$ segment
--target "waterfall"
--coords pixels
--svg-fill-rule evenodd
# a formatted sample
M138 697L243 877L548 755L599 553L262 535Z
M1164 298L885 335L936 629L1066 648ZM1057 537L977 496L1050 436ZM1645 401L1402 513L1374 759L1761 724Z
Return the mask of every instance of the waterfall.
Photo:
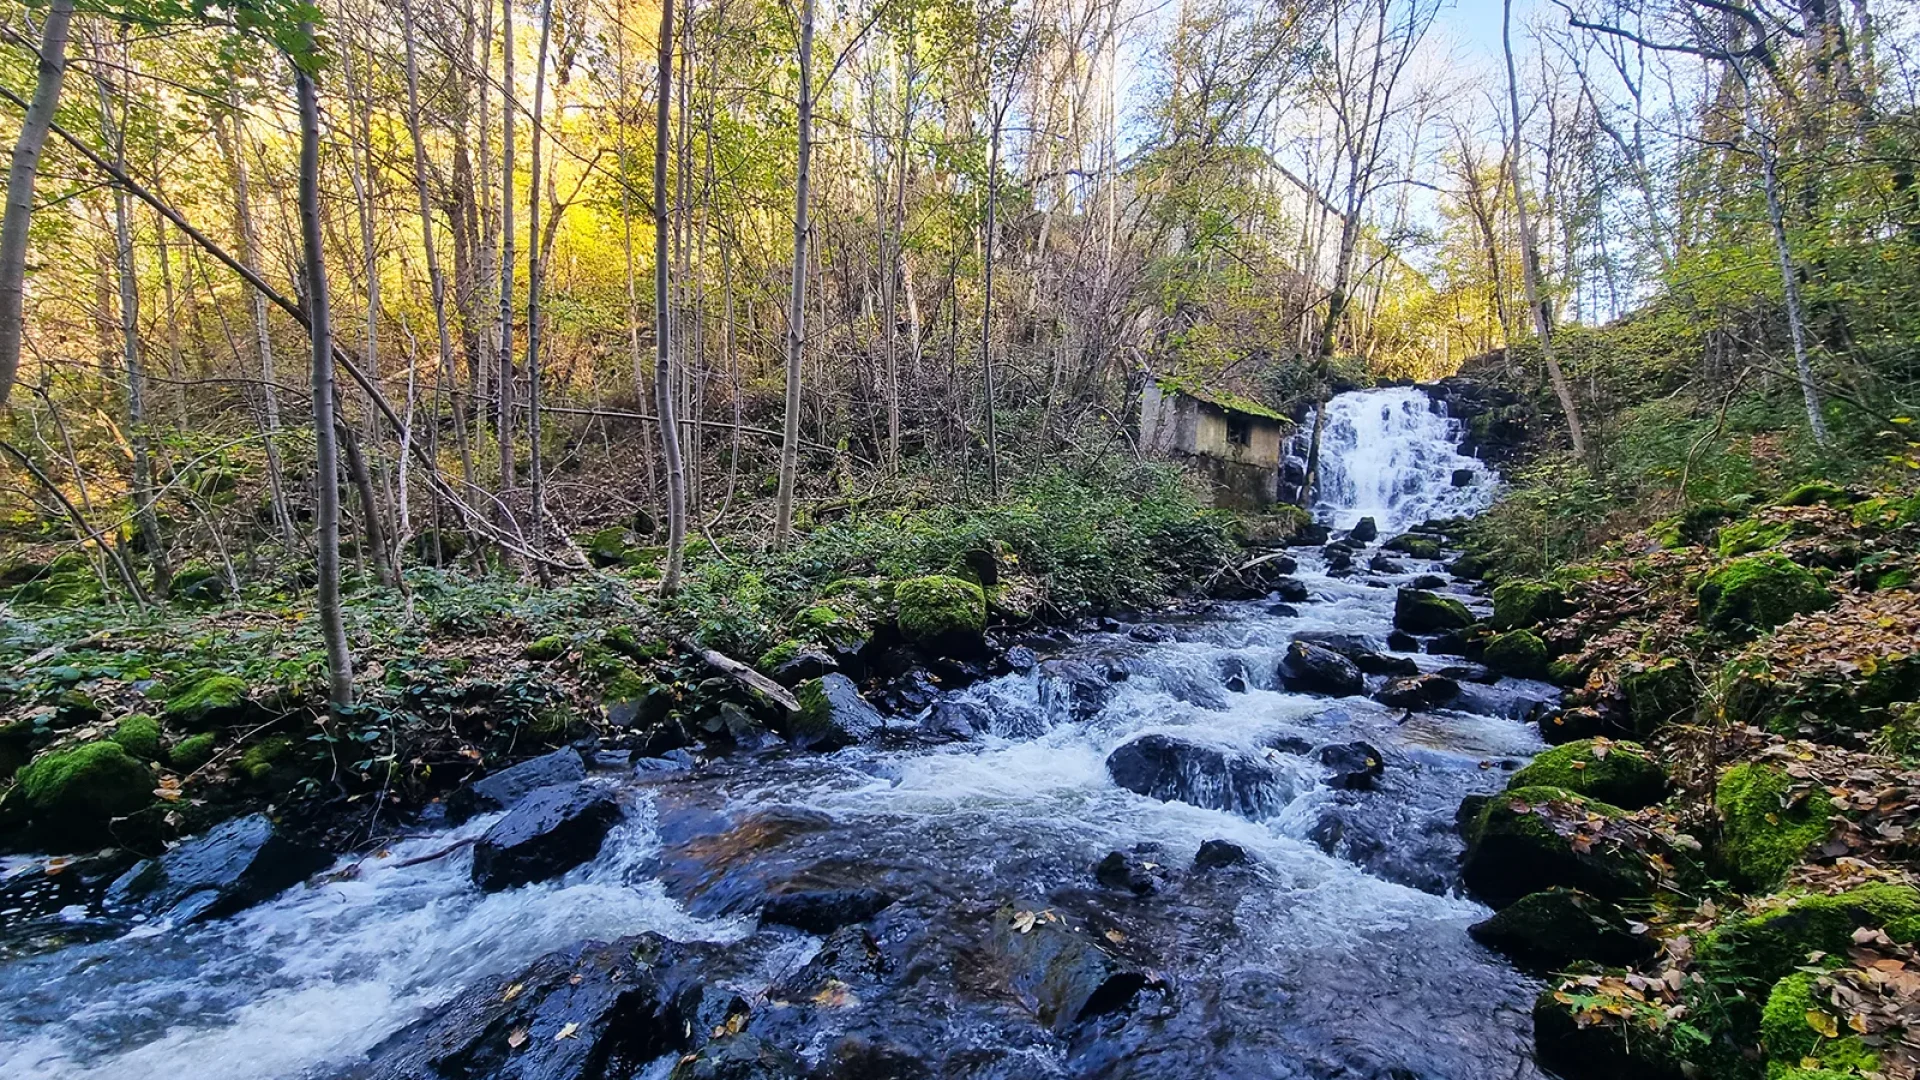
M1443 406L1418 388L1403 387L1349 392L1329 400L1320 453L1315 515L1337 528L1349 528L1363 517L1373 517L1383 533L1400 531L1431 518L1470 515L1486 508L1495 493L1499 477L1482 462L1459 453L1461 425L1446 415Z

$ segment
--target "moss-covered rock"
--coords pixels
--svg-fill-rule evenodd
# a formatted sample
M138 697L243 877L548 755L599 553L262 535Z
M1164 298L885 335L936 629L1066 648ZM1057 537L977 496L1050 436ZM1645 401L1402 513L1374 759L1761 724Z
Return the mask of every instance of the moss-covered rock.
M1465 605L1458 600L1423 590L1403 588L1397 592L1394 619L1395 628L1409 633L1420 634L1431 634L1464 629L1472 625L1475 619Z
M168 597L177 601L193 603L215 603L227 596L227 582L223 575L205 563L190 563L175 573L168 586Z
M1482 660L1489 669L1503 674L1530 679L1546 679L1551 677L1551 657L1543 640L1530 630L1521 629L1498 634L1487 640Z
M523 650L523 655L526 659L541 662L549 662L560 658L565 655L571 646L571 640L567 635L557 633L543 636L529 643Z
M200 768L212 759L216 746L216 736L211 733L202 733L187 737L174 745L168 753L167 760L170 767L179 772L190 773Z
M1755 998L1818 953L1841 957L1852 944L1853 931L1860 928L1883 929L1895 941L1912 941L1920 929L1920 892L1903 885L1874 883L1835 895L1808 895L1791 898L1777 908L1727 924L1706 938L1698 949L1703 972Z
M130 755L143 761L157 761L161 758L160 725L155 718L146 714L133 714L120 719L110 740L120 745Z
M1491 624L1497 630L1512 630L1532 627L1561 613L1564 605L1564 596L1558 588L1545 582L1529 580L1506 581L1495 588L1492 595L1493 609Z
M1874 1070L1880 1057L1844 1024L1844 1018L1833 1018L1834 1029L1845 1034L1830 1038L1814 1025L1816 1018L1829 1016L1831 1011L1813 996L1817 974L1797 971L1782 978L1769 992L1761 1017L1761 1040L1770 1062L1777 1066L1800 1067L1805 1062L1807 1069L1833 1070L1848 1075L1861 1070ZM1776 1068L1769 1075L1779 1075Z
M16 778L17 789L24 802L35 839L50 849L68 851L108 842L111 819L133 814L153 802L154 781L148 767L131 756L115 741L98 741L42 753L21 769Z
M1625 809L1638 809L1661 801L1667 793L1667 776L1653 755L1638 743L1589 738L1561 745L1543 752L1511 778L1510 787L1557 787Z
M1768 630L1801 613L1821 610L1832 604L1832 596L1818 578L1809 571L1778 554L1770 553L1734 560L1709 575L1697 589L1701 622L1709 629L1737 636Z
M763 673L770 674L779 667L795 658L806 647L805 643L795 639L786 639L765 650L756 661L755 667Z
M1526 895L1488 919L1469 927L1469 933L1483 944L1505 954L1521 966L1538 972L1561 970L1578 961L1591 961L1611 965L1624 965L1638 962L1654 952L1650 939L1632 933L1617 907L1574 889L1554 888Z
M1623 840L1612 824L1625 810L1555 787L1515 788L1489 802L1472 828L1461 878L1466 887L1494 907L1503 907L1530 893L1556 887L1575 888L1608 901L1648 896L1654 882L1645 856Z
M236 726L259 721L264 715L264 708L250 697L248 684L239 677L222 673L209 673L185 680L168 696L164 714L167 720L190 729Z
M1674 1025L1664 1023L1655 1007L1637 1008L1636 1003L1589 1000L1579 992L1558 990L1550 985L1536 1000L1532 1013L1537 1063L1566 1080L1684 1080L1709 1075L1690 1059L1689 1048L1679 1044Z
M287 764L298 744L291 735L275 734L260 740L247 748L239 759L238 770L241 775L252 781L263 783L272 779L275 773Z
M1824 504L1836 507L1846 507L1857 501L1856 496L1836 484L1818 480L1799 484L1788 491L1777 500L1776 505L1792 507L1805 507Z
M1383 550L1400 552L1414 558L1437 559L1442 555L1442 543L1440 538L1416 533L1407 533L1395 537L1385 542L1382 546Z
M796 693L801 711L788 721L788 738L803 750L831 751L870 739L886 727L884 717L860 694L856 685L844 675L832 673L801 684Z
M1718 533L1716 549L1721 558L1732 558L1770 550L1783 544L1796 534L1794 521L1774 518L1756 517L1725 525Z
M580 539L581 546L594 566L601 568L610 568L625 565L630 552L626 528L617 525L598 530Z
M1638 735L1650 735L1667 723L1687 719L1692 713L1698 700L1698 688L1690 665L1677 658L1664 658L1649 664L1631 666L1619 675L1618 684L1626 703L1630 726Z
M902 633L908 640L926 647L946 651L962 651L977 647L985 627L986 609L985 593L979 584L947 575L930 575L899 581L893 595L898 605L897 622Z
M1827 838L1832 800L1818 788L1795 794L1792 779L1776 767L1747 762L1728 769L1715 789L1715 806L1723 820L1717 855L1724 872L1736 885L1749 890L1765 890L1778 884L1807 851Z

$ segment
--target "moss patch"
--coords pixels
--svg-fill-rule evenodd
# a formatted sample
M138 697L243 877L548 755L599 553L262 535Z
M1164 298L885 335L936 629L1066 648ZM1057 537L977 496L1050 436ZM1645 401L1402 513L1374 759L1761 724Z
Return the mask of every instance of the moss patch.
M1564 604L1564 598L1559 589L1545 582L1521 580L1505 582L1495 588L1492 595L1493 609L1491 624L1498 630L1511 630L1532 627L1560 613Z
M1550 655L1542 639L1529 630L1521 629L1495 635L1488 640L1482 660L1494 671L1523 678L1546 679L1552 676Z
M1438 559L1443 551L1440 538L1413 533L1406 533L1388 540L1382 546L1383 550L1400 552L1414 558L1431 559Z
M166 717L188 727L210 727L241 723L256 712L256 707L249 697L249 688L244 680L228 674L214 673L198 676L184 683L168 699L165 710Z
M53 849L70 850L107 841L110 819L131 814L152 803L153 779L147 767L127 754L117 742L100 741L43 753L21 769L15 781L28 809L32 828L40 840Z
M1626 809L1637 809L1662 801L1667 791L1667 776L1652 754L1637 743L1585 738L1546 750L1512 777L1510 787L1548 786L1561 788Z
M1762 1042L1771 1063L1796 1066L1807 1060L1820 1070L1837 1070L1843 1073L1877 1068L1879 1056L1843 1025L1835 1025L1846 1035L1830 1039L1813 1026L1813 1017L1827 1015L1829 1011L1814 997L1815 973L1795 972L1781 979L1768 995L1761 1019Z
M528 644L523 651L524 658L538 662L548 662L558 659L566 654L572 643L566 634L555 634L545 635Z
M1702 967L1709 975L1756 996L1804 963L1814 953L1842 956L1851 945L1854 930L1864 927L1884 929L1894 940L1910 940L1920 925L1920 894L1910 887L1880 883L1868 885L1835 895L1813 895L1796 898L1780 908L1727 925L1707 939L1700 949Z
M1422 590L1404 588L1397 591L1394 624L1396 628L1411 633L1436 633L1464 629L1472 625L1474 621L1472 614L1461 601Z
M123 718L118 722L111 740L122 747L129 755L144 761L156 761L161 757L160 736L160 725L154 717L146 714L134 714Z
M1621 674L1619 682L1633 730L1643 736L1650 735L1662 726L1677 719L1684 719L1692 713L1697 701L1697 689L1691 667L1683 660L1666 658Z
M900 581L894 590L898 608L897 620L900 630L909 640L924 644L954 643L977 637L985 630L986 602L983 588L976 583L945 575L929 575Z
M1697 592L1701 621L1709 629L1734 635L1746 635L1778 626L1798 614L1824 609L1832 603L1832 595L1812 573L1776 553L1734 560L1704 579Z
M1763 890L1778 884L1808 849L1826 838L1831 801L1825 793L1817 791L1784 805L1791 797L1792 781L1784 772L1769 766L1744 762L1729 769L1721 779L1715 792L1715 805L1723 819L1719 852L1729 877L1743 888Z
M1469 928L1474 939L1509 956L1522 965L1538 971L1557 970L1582 960L1611 964L1630 964L1652 953L1650 941L1631 934L1617 907L1575 890L1555 887L1528 895L1488 919Z
M200 768L213 758L217 737L211 733L201 733L182 740L173 746L167 757L169 765L177 771L190 773Z
M1461 878L1468 888L1495 907L1507 905L1532 892L1555 887L1575 888L1604 899L1617 900L1648 895L1653 883L1645 857L1611 832L1612 820L1626 815L1621 808L1554 787L1521 787L1490 800L1473 828Z
M296 746L295 740L289 735L280 734L270 736L248 747L241 756L238 767L240 773L251 781L266 782L292 753Z

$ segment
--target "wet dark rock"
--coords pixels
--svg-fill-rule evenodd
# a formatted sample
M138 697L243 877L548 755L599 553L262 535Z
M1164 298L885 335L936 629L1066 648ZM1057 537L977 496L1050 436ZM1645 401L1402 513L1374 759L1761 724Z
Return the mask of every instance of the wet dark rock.
M1623 737L1631 735L1631 731L1613 721L1608 714L1593 706L1582 706L1557 711L1546 710L1534 718L1543 741L1554 746L1598 736Z
M544 956L520 972L483 979L422 1020L405 1028L373 1047L366 1063L348 1074L358 1080L596 1080L628 1076L653 1059L686 1050L702 992L698 983L677 988L667 971L681 948L653 934L607 943L588 942Z
M748 1032L741 1032L716 1039L676 1063L667 1080L802 1080L807 1074L804 1064L793 1054Z
M1403 658L1386 656L1376 651L1374 639L1362 634L1333 631L1306 631L1294 635L1294 640L1310 643L1338 654L1351 661L1362 673L1376 675L1416 675L1419 669L1413 661Z
M1449 583L1447 578L1434 574L1424 574L1414 578L1411 583L1412 588L1431 591L1445 588Z
M1033 649L1024 645L1016 645L1007 649L1003 657L1003 662L1010 671L1022 673L1030 671L1039 666L1040 661Z
M1113 782L1124 789L1164 801L1180 801L1210 809L1227 810L1255 820L1273 815L1289 801L1291 794L1275 766L1246 753L1201 744L1164 734L1149 733L1121 745L1110 754L1105 765Z
M1300 613L1298 608L1289 603L1274 603L1267 608L1267 614L1278 617L1297 617Z
M1643 1030L1641 1026L1586 1022L1584 1016L1576 1016L1576 1008L1557 1000L1551 986L1536 999L1532 1015L1535 1034L1535 1058L1538 1064L1565 1080L1685 1080L1712 1075L1697 1068L1683 1067L1681 1056L1675 1053L1671 1039ZM1806 1071L1817 1078L1823 1073Z
M1119 851L1113 851L1101 859L1094 867L1094 879L1105 887L1131 893L1137 896L1149 895L1156 891L1157 883L1146 867Z
M1279 735L1265 740L1264 745L1285 754L1302 757L1309 755L1312 751L1314 745L1311 741L1301 737L1290 735Z
M1369 560L1368 567L1372 572L1384 574L1400 574L1406 572L1406 567L1400 562L1385 554L1377 554Z
M607 833L621 817L620 805L609 792L581 785L561 785L538 789L521 800L474 844L472 878L486 893L553 878L596 857Z
M1325 544L1330 534L1330 529L1325 524L1317 522L1310 522L1300 527L1293 537L1289 546L1296 547L1311 547Z
M1435 895L1447 895L1456 885L1461 841L1444 822L1435 822L1426 810L1403 799L1407 792L1398 791L1383 795L1365 791L1335 791L1333 800L1322 807L1308 837L1328 854L1342 858L1378 878Z
M798 693L801 709L788 723L787 736L794 745L804 750L831 751L871 739L886 726L884 717L861 695L857 686L845 675L833 673L803 685Z
M1423 674L1392 679L1380 690L1374 694L1374 699L1391 707L1418 710L1426 710L1443 706L1461 694L1460 684L1453 679L1439 674Z
M1350 576L1356 568L1352 554L1342 551L1330 554L1326 561L1326 571L1329 576Z
M780 684L791 687L801 683L839 670L839 662L822 650L810 648L799 651L789 659L775 666L770 674Z
M1466 657L1472 650L1472 644L1464 635L1454 632L1449 632L1431 636L1424 641L1424 650L1430 655Z
M1270 595L1277 596L1283 601L1296 604L1307 602L1311 597L1311 593L1306 584L1293 577L1284 577L1273 580Z
M1387 636L1387 646L1391 651L1412 653L1420 651L1420 643L1419 639L1403 631L1394 630Z
M761 910L761 922L793 927L807 933L825 936L842 927L866 921L896 902L896 897L880 890L864 889L799 890L778 893L770 897Z
M1241 674L1235 673L1226 677L1223 685L1229 692L1238 693L1246 693L1249 688L1246 678Z
M1297 561L1290 556L1276 555L1247 566L1226 571L1209 587L1209 596L1214 599L1231 601L1257 599L1278 590L1284 593L1293 587L1285 584L1297 569Z
M1476 471L1470 468L1454 469L1451 475L1451 486L1458 488L1471 486L1475 481L1477 475Z
M914 713L926 708L940 698L946 688L941 679L952 671L946 663L936 660L929 660L943 669L941 678L927 668L915 667L881 685L877 694L879 703L886 711L902 714ZM971 671L953 678L951 685L955 688L974 682L979 672Z
M967 741L991 730L992 716L985 707L975 702L956 698L943 698L933 705L922 723L923 732L933 738L944 741Z
M1351 660L1327 648L1296 639L1289 646L1280 666L1280 679L1288 690L1342 696L1360 693L1365 689L1364 679L1359 669Z
M1043 662L1040 667L1041 675L1039 698L1043 711L1072 723L1085 723L1098 715L1112 699L1116 692L1105 668L1080 658L1062 658Z
M143 861L111 884L105 899L111 907L156 918L164 918L177 925L225 917L271 897L325 867L332 859L326 850L292 838L263 814L254 814L226 822L204 834L185 841L157 859Z
M1378 749L1363 741L1322 746L1318 754L1321 764L1330 770L1329 786L1343 790L1369 790L1375 787L1384 770L1384 758Z
M1630 965L1650 957L1654 950L1650 939L1632 933L1617 906L1573 889L1553 888L1530 894L1492 916L1467 928L1476 941L1508 956L1519 966L1538 973L1562 970L1579 961L1591 961L1610 966Z
M1373 517L1362 517L1348 534L1348 538L1363 544L1375 541L1379 535L1379 531L1377 523Z
M1148 643L1159 643L1171 640L1173 636L1171 630L1166 627L1152 624L1143 624L1130 627L1127 632L1128 636L1133 640Z
M576 783L586 778L586 766L577 750L567 748L521 762L457 789L446 800L449 820L457 824L477 814L506 809L539 788Z
M665 756L653 757L641 757L634 760L632 770L638 776L660 775L684 771L692 767L695 763L691 755L684 750L676 750Z
M1204 842L1195 856L1193 866L1196 871L1216 870L1232 866L1251 864L1252 859L1243 848L1228 841L1216 839Z
M1007 990L1045 1026L1060 1033L1084 1021L1127 1008L1150 983L1148 974L1127 966L1108 953L1087 935L1053 919L1034 919L1033 911L1046 905L1033 905L1033 910L1018 912L1010 907L998 911L986 945Z
M1644 856L1607 824L1624 813L1619 809L1554 788L1519 788L1491 799L1470 828L1469 845L1462 871L1462 881L1475 896L1500 909L1528 894L1558 886L1578 889L1601 899L1619 901L1647 896L1653 882Z
M1536 720L1552 710L1558 698L1557 690L1544 684L1507 679L1502 679L1492 684L1466 683L1460 685L1459 694L1451 707L1459 710L1524 722Z
M1475 793L1464 796L1455 814L1454 823L1456 832L1464 839L1470 838L1476 828L1478 820L1488 805L1497 795L1485 793Z

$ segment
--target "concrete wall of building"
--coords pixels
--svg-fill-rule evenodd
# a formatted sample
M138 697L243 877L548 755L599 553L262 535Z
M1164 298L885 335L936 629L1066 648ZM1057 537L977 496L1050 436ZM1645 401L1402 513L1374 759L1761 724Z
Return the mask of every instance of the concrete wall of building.
M1187 459L1213 482L1221 506L1252 507L1274 502L1278 486L1277 471L1283 455L1283 426L1274 419L1227 409L1176 391L1164 391L1151 380L1142 396L1140 444L1144 453ZM1236 427L1244 432L1245 440L1237 443L1232 437Z

